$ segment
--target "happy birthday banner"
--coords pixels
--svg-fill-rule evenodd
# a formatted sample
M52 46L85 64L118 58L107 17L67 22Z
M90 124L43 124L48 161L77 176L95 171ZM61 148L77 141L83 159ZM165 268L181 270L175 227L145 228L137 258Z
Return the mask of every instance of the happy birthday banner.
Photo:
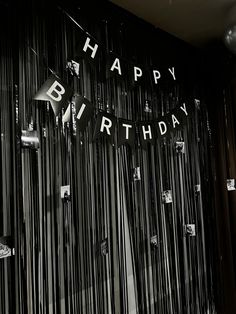
M148 143L154 144L156 139L166 137L172 132L181 128L184 124L188 115L188 111L185 103L176 108L166 115L155 121L141 121L135 122L119 118L119 120L113 115L104 111L100 112L97 116L93 139L95 140L101 137L107 137L113 145L116 128L118 129L118 146L125 144L132 146L134 145L137 133L139 133L140 142L144 146ZM56 117L59 114L62 108L67 108L63 117L63 122L69 122L71 115L71 109L68 103L74 94L73 101L75 109L75 115L77 122L76 126L79 131L84 131L93 115L95 109L89 100L82 96L75 95L72 89L68 86L59 78L55 75L51 75L39 90L34 98L36 100L49 101ZM82 32L81 40L76 48L77 57L82 58L90 63L96 62L100 54L104 52L100 43L90 34L81 27L68 13L64 12L79 28ZM151 74L153 83L157 85L162 76L176 82L175 67L169 67L162 71L155 69L151 69L145 70L141 67L135 65L128 67L129 71L128 75L134 84L139 84L144 77L147 71ZM118 56L112 52L106 53L106 72L110 78L114 75L120 77L127 75L126 70L125 62L121 56ZM79 77L79 72L80 64L72 59L68 61L67 66L73 76Z
M185 103L184 103L159 119L150 121L142 121L134 122L129 120L118 118L111 114L104 111L98 113L93 138L95 140L101 137L107 137L113 145L115 141L114 135L117 127L118 131L118 146L125 144L132 146L135 144L136 133L139 133L139 137L142 145L144 146L148 143L154 144L156 139L165 137L172 132L181 128L186 123L186 119L189 115L188 110ZM75 115L77 122L77 127L79 131L84 131L93 115L95 108L89 100L82 96L78 95L73 95L72 89L54 75L51 75L39 90L34 98L36 100L49 101L56 116L58 115L62 108L67 108L62 122L67 122L70 120L71 110L68 104L72 96L75 109Z

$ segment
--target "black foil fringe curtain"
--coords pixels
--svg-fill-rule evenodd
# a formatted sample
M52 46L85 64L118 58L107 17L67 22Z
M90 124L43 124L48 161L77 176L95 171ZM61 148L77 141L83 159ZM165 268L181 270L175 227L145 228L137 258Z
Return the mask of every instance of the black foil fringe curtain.
M1 36L7 40L1 42L0 97L1 159L1 234L14 236L15 256L0 260L0 313L35 314L83 313L94 314L156 313L165 314L215 314L214 297L213 259L214 253L214 231L211 225L214 216L210 192L211 166L209 156L210 132L204 100L197 106L194 102L198 88L193 69L189 70L185 57L192 53L189 47L164 33L157 31L107 3L96 9L67 3L50 5L42 2L37 4L33 2L25 12L17 14L17 29L12 29L9 21L9 36L1 29ZM102 109L118 117L133 120L146 120L160 117L183 102L191 104L192 110L186 126L168 138L156 141L155 145L143 149L138 140L134 148L112 145L104 138L93 143L93 133L97 113ZM103 51L92 65L85 59L80 58L80 76L73 78L66 68L66 61L76 57L75 47L82 38L83 33L70 16L101 43L105 52L112 51L127 60L149 67L155 64L176 66L180 74L176 82L163 81L158 87L145 80L141 85L132 86L128 76L104 78L107 59ZM33 101L33 96L53 71L71 86L75 92L88 98L97 110L84 132L77 131L75 118L66 123L62 122L62 113L56 118L48 102ZM22 130L37 130L40 144L39 149L21 148L19 142ZM61 198L61 186L70 185L70 199ZM186 224L195 224L196 236L185 235ZM171 190L172 203L163 203L162 191ZM185 143L185 153L176 152L175 144L178 140ZM152 112L144 112L145 101L151 102ZM140 178L135 178L133 172L140 169Z

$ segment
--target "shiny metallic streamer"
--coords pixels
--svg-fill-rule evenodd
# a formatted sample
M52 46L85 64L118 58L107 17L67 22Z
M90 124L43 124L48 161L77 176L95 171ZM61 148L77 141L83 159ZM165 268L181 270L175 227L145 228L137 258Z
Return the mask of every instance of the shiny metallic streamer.
M96 115L92 118L85 132L79 132L73 122L62 124L62 115L55 117L48 103L32 100L35 93L53 70L78 93L90 99L96 108L96 112L106 110L121 118L129 119L133 121L158 118L177 106L185 98L194 103L196 81L181 80L173 84L165 82L159 86L153 86L147 81L138 86L131 86L128 74L118 78L101 79L101 72L106 68L106 57L103 53L93 66L81 59L80 79L70 76L66 70L66 61L75 54L75 46L81 35L70 16L104 44L106 52L113 51L125 58L149 66L158 62L167 63L172 55L169 48L173 44L183 51L191 48L178 46L174 40L154 32L152 28L126 15L114 7L106 4L92 16L92 11L82 7L78 10L72 3L60 10L43 2L30 4L28 13L18 16L16 48L6 41L1 56L1 132L5 139L1 144L2 196L2 232L11 233L15 237L16 256L0 263L1 298L0 305L1 313L80 313L97 314L120 313L202 314L215 312L214 301L211 238L204 233L210 234L208 215L213 211L212 204L206 201L209 191L207 181L210 176L209 168L207 119L206 107L203 102L200 109L193 109L187 125L169 138L156 141L155 145L143 149L138 141L133 149L123 146L111 145L104 139L92 142ZM38 132L40 145L38 149L22 149L19 141L22 131L30 128ZM184 226L190 223L196 224L196 237L185 237ZM173 203L163 204L161 196L164 190L172 190ZM70 200L63 200L60 194L61 186L70 185L71 195ZM175 144L179 141L185 142L185 154L176 154ZM152 112L147 114L143 109L147 99L152 100ZM133 170L140 166L141 180L133 180ZM153 248L150 239L157 234L158 245ZM105 242L107 246L106 254L101 254L101 245ZM194 187L201 183L201 192L196 195ZM162 47L159 53L154 41L160 42Z

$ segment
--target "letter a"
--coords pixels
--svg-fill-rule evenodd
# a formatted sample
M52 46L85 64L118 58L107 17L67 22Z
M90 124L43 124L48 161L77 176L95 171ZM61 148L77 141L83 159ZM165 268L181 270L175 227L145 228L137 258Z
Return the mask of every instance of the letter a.
M116 58L113 63L110 70L113 71L115 70L113 69L117 69L120 76L122 73L121 74L120 60L117 58Z
M179 121L173 113L172 116L172 120L173 128L177 127L176 126L177 123L179 126L180 122Z

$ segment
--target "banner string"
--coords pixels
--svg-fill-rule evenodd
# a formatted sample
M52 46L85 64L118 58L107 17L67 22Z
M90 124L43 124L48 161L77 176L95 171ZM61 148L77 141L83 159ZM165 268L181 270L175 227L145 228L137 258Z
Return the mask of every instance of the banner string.
M95 42L103 47L105 45L99 41L90 33L81 26L70 14L59 6L57 8L69 18L75 25L79 27L79 29L83 32L88 36L94 40ZM118 54L112 50L108 49L110 50L105 49L106 53L110 53L117 57L124 62L125 62L128 64L137 65L136 63L131 61L124 57ZM138 63L139 66L147 72L154 68L154 67L147 66L143 64L142 65ZM106 23L107 25L107 22Z

